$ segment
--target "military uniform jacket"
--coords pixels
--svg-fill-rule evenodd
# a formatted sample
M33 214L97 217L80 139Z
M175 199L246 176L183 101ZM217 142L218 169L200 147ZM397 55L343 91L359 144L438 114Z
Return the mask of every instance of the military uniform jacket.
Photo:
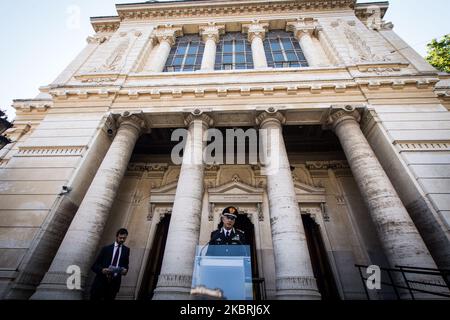
M220 229L213 232L211 234L209 245L247 245L247 244L244 232L238 229L233 228L229 237L225 236L225 233Z

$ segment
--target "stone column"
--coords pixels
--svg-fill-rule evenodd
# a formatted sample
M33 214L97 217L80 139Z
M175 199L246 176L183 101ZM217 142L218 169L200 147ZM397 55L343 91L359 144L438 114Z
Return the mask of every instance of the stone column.
M352 171L355 180L366 204L391 267L399 266L406 266L430 268L436 268L436 265L402 202L363 134L359 126L360 114L351 106L346 106L345 108L332 113L328 121L340 141Z
M172 47L176 41L176 37L182 35L182 29L173 27L166 27L162 28L158 28L155 32L155 36L159 43L159 46L149 69L152 72L161 72L163 71Z
M307 61L309 66L313 67L323 65L321 57L321 53L316 46L312 38L316 28L316 19L307 18L305 19L299 19L295 22L289 22L287 25L287 30L293 32L295 37L298 39L304 55Z
M267 60L265 53L263 41L264 41L266 30L269 24L265 23L254 22L254 23L243 26L243 30L247 30L248 35L248 39L251 44L252 52L254 67L255 69L266 68L268 67Z
M200 34L202 38L205 43L205 48L202 60L201 69L207 71L212 71L215 69L216 49L217 43L219 40L221 31L224 31L224 26L218 26L212 23L208 25L200 27Z
M138 116L126 113L117 120L118 131L79 208L49 269L31 299L36 300L79 300L83 299L84 284L96 255L97 247L118 189L124 175L136 142L145 127L145 122ZM70 274L66 273L69 266L77 266L81 272L81 289L69 290L66 284Z
M203 137L207 129L213 123L210 117L200 112L195 112L186 117L185 122L188 130L182 165L178 183L164 255L161 271L153 299L158 300L181 300L190 298L190 293L196 248L199 240L204 179L203 151L207 141Z
M280 112L265 112L258 116L257 121L261 129L260 133L261 147L268 156L264 166L267 176L267 189L269 200L271 227L275 260L276 282L276 295L278 299L321 299L313 272L300 211L297 201L289 162L282 134L282 125L286 120Z

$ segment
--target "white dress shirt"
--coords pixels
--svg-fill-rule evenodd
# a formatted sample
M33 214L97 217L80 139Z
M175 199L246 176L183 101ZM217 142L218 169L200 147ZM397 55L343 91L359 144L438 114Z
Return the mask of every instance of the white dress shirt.
M119 266L119 262L121 257L122 250L122 246L119 247L119 244L116 242L115 241L113 252L111 263L111 265L112 265L114 258L115 255L117 250L119 249L119 255L117 260L117 264L112 267L117 267Z

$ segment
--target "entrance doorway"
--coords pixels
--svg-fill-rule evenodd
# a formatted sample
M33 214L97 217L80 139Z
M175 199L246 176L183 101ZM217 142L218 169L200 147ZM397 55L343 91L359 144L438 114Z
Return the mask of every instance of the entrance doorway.
M164 252L168 234L170 223L171 215L167 214L161 220L157 226L153 243L151 250L149 254L148 260L144 275L142 282L141 288L138 296L138 300L148 300L152 299L154 291L157 285L158 278L160 274L163 260Z
M340 300L339 294L330 264L328 258L324 243L321 234L320 225L317 224L310 215L302 215L302 218L308 247L311 259L314 275L317 280L317 284L323 300Z

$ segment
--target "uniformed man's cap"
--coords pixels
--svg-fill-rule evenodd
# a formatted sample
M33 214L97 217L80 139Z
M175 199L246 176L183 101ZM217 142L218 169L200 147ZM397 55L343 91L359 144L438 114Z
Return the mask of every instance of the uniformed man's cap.
M236 208L234 207L228 207L224 209L222 213L223 216L233 217L235 219L237 218L237 214L238 212Z

